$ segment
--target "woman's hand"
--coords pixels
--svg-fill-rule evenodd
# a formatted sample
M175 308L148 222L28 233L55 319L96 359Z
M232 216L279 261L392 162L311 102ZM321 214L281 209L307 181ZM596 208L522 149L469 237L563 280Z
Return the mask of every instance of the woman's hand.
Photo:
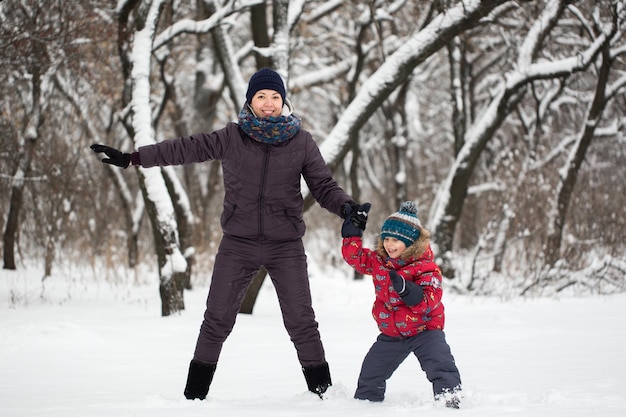
M121 167L125 169L129 166L131 159L131 154L127 153L123 153L113 148L104 145L98 144L94 144L89 147L96 153L105 153L108 157L101 160L104 164L105 163Z
M367 221L368 213L371 207L371 203L366 203L359 205L356 204L344 203L344 211L346 215L341 232L343 238L356 236L361 237L364 230L365 230Z

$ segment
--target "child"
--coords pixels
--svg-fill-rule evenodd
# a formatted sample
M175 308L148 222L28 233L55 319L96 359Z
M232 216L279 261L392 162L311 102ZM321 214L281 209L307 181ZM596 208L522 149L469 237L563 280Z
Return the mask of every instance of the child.
M428 379L432 383L435 400L445 400L446 407L459 408L459 396L461 385L460 375L444 335L444 307L442 303L441 273L430 247L430 234L422 225L417 216L417 209L412 201L403 202L399 211L392 214L384 221L376 251L362 247L362 236L370 206L367 202L353 210L346 207L347 215L342 227L342 253L344 260L358 272L372 276L376 295L372 311L381 333L364 358L354 398L379 402L384 400L386 382L411 351L416 356Z

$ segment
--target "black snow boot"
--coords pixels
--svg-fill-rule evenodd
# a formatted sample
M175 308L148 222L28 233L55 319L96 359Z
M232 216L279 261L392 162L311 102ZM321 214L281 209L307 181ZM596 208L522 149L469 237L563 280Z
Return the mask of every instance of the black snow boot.
M207 396L210 384L211 384L216 367L216 364L207 364L192 360L190 363L188 376L184 394L186 398L192 400L197 399L204 400Z
M323 363L325 364L315 366L307 367L303 367L303 371L307 384L309 391L317 394L321 397L332 384L329 369L328 363Z

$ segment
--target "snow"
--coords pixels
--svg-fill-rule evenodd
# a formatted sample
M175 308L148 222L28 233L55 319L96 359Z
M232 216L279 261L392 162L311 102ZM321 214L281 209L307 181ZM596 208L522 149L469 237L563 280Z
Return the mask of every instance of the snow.
M185 292L186 311L169 317L161 317L157 273L142 273L139 283L120 270L116 284L103 280L97 267L93 273L78 267L41 282L42 270L0 271L0 414L4 417L167 416L274 417L343 416L348 417L393 416L584 416L593 415L605 417L626 415L626 326L622 325L626 307L626 294L554 299L497 299L445 293L446 334L462 376L465 396L460 410L445 409L432 400L430 386L414 357L408 357L389 381L386 401L379 404L352 400L361 361L376 336L376 326L369 312L374 293L369 280L353 281L346 270L322 271L310 264L313 300L334 383L323 401L308 392L294 350L283 327L276 297L270 282L266 280L252 315L240 315L234 330L224 347L207 401L186 401L182 393L204 306L206 286Z

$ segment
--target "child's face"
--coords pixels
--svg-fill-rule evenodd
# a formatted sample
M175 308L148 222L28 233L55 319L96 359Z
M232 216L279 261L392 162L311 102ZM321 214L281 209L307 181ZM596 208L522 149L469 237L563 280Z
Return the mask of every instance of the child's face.
M386 237L383 242L383 246L388 255L393 259L397 258L406 250L406 246L404 242L395 238L391 237Z

